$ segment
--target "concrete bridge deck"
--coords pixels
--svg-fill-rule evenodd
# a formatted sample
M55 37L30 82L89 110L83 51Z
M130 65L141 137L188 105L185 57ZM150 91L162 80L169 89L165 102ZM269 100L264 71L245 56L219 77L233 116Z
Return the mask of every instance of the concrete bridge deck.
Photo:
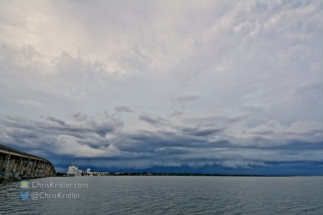
M0 144L0 182L4 180L9 180L35 178L48 177L55 176L56 172L54 167L52 163L48 160L41 157L37 156L17 150Z

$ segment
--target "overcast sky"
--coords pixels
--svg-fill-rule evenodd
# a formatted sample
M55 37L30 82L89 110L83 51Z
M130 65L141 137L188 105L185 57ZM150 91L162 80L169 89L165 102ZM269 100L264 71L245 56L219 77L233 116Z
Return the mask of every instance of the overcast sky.
M77 165L81 168L91 167L93 171L97 170L162 171L184 171L217 173L322 174L323 164L323 21L323 1L112 1L11 1L1 0L0 6L0 144L5 145L48 158L59 171L66 171L68 165Z

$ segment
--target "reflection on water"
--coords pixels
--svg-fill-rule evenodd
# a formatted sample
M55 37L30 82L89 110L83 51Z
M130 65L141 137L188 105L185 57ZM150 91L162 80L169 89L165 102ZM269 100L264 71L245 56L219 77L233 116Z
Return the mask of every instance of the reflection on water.
M29 197L26 201L22 201L20 195L21 189L18 182L5 183L0 185L0 214L118 214L323 214L323 177L208 177L144 176L114 176L112 177L98 177L50 178L33 180L41 183L50 182L59 183L63 182L70 183L88 183L88 188L77 189L47 188L28 188L26 192L45 192L51 194L60 193L69 193L80 194L78 199L43 199L33 200Z

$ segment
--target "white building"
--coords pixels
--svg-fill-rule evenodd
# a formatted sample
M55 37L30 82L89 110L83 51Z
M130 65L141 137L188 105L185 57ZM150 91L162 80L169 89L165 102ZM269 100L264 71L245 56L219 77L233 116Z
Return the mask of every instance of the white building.
M68 172L77 172L78 168L77 166L69 166L68 168Z
M72 177L76 175L78 172L78 167L76 166L69 166L68 169L67 173L66 171L67 176L72 176Z
M92 173L89 171L92 169L88 168L87 169L87 174L88 174Z

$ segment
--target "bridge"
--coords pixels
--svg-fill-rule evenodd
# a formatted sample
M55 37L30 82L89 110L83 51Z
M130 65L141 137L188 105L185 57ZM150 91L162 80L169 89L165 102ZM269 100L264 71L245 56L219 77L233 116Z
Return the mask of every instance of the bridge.
M55 176L56 172L54 167L52 163L48 160L41 157L37 156L17 150L0 144L0 181L13 179L21 179L38 178Z

